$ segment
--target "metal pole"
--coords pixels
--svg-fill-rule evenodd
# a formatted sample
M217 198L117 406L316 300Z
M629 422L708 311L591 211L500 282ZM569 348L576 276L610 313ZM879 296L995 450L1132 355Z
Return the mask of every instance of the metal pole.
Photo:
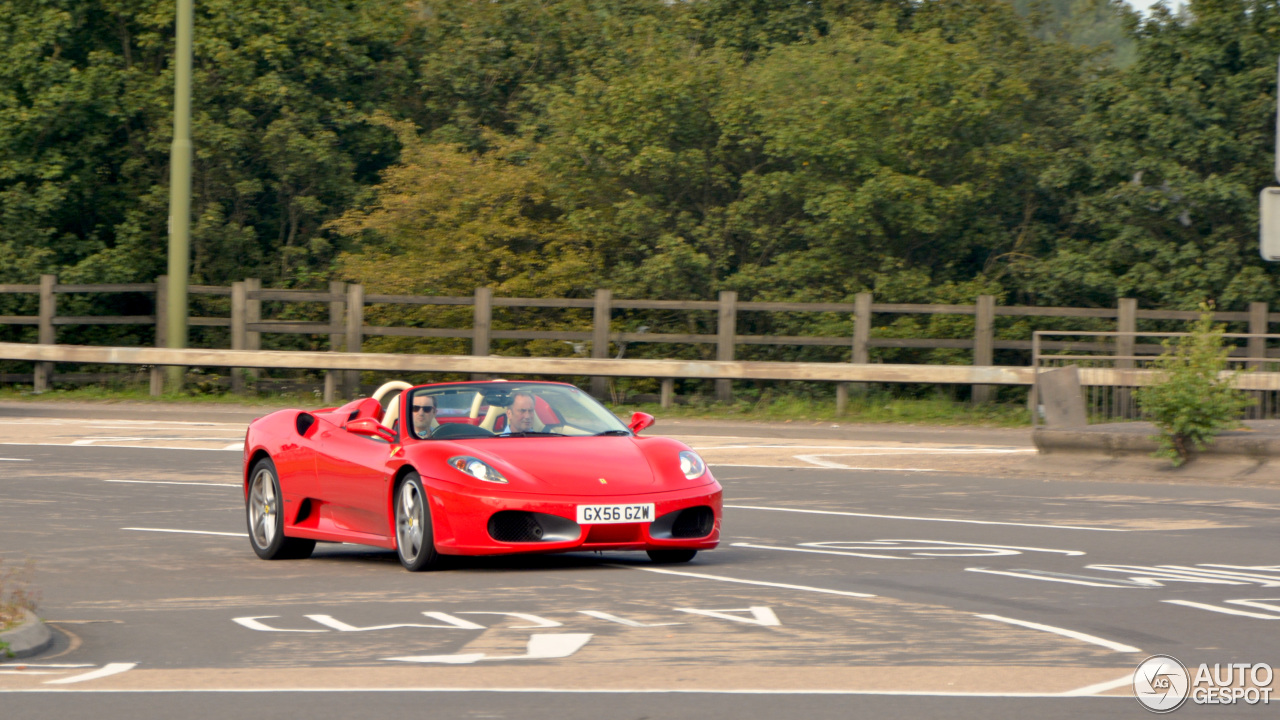
M168 347L174 349L185 348L187 344L189 251L189 232L191 208L191 183L192 147L190 135L193 25L193 0L176 0L176 29L174 67L174 127L171 151L168 279ZM171 367L168 372L170 386L175 390L181 387L185 368Z

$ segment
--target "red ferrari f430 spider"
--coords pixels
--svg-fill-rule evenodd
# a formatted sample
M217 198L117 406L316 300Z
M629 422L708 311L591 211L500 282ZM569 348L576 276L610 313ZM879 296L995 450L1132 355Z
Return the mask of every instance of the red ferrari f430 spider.
M480 381L414 386L401 382L386 383L373 396L335 408L314 411L282 410L254 421L247 430L244 461L246 516L252 548L263 559L309 557L317 541L356 543L396 550L403 566L414 571L430 568L443 555L485 555L593 550L645 550L654 562L684 562L719 542L723 490L696 452L674 439L639 435L654 419L637 412L626 426L602 405L570 384L528 381Z

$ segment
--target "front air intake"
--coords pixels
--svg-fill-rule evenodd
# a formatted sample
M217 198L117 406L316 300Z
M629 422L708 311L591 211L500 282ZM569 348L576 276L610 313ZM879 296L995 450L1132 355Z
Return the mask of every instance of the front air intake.
M662 515L651 524L650 531L650 537L661 539L684 539L701 538L710 535L714 528L715 518L712 508L708 506L695 506Z
M487 526L489 534L495 541L510 543L523 543L556 542L577 539L580 535L580 527L572 521L558 516L541 513L508 510L496 513L490 518Z

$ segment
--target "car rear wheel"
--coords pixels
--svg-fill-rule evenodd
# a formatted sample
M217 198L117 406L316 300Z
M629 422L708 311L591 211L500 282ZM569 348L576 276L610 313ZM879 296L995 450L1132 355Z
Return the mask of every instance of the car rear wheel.
M648 550L647 554L653 563L666 564L683 563L691 560L697 555L697 550L689 549L665 549L661 550Z
M395 510L397 553L400 561L407 570L416 572L427 569L438 562L439 555L435 550L428 502L419 476L415 473L409 473L399 487L395 500Z
M251 545L258 556L267 560L290 559L302 559L310 556L315 546L315 540L285 537L283 530L282 497L274 464L269 458L263 458L254 465L250 474L250 486L246 501L246 517Z

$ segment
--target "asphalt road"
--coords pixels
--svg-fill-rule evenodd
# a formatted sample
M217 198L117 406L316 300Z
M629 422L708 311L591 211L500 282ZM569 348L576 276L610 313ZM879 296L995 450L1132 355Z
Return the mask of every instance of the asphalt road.
M1129 689L1135 665L1151 654L1169 653L1187 665L1266 662L1280 667L1279 490L1273 488L1067 480L987 474L980 446L943 446L972 456L964 473L954 467L849 470L849 456L903 454L887 435L860 450L820 443L801 445L737 438L712 469L725 487L724 541L685 566L653 566L639 553L455 560L440 572L403 572L392 553L348 545L321 545L309 561L265 562L254 557L245 536L233 426L193 426L151 447L141 419L77 429L73 418L42 426L34 440L8 415L9 444L0 448L0 555L8 566L30 556L37 561L42 615L57 632L57 645L36 659L0 662L0 715L6 718L407 716L482 718L900 718L1147 717ZM1275 708L1188 706L1176 716L1274 717ZM789 460L814 448L844 457L821 468Z

